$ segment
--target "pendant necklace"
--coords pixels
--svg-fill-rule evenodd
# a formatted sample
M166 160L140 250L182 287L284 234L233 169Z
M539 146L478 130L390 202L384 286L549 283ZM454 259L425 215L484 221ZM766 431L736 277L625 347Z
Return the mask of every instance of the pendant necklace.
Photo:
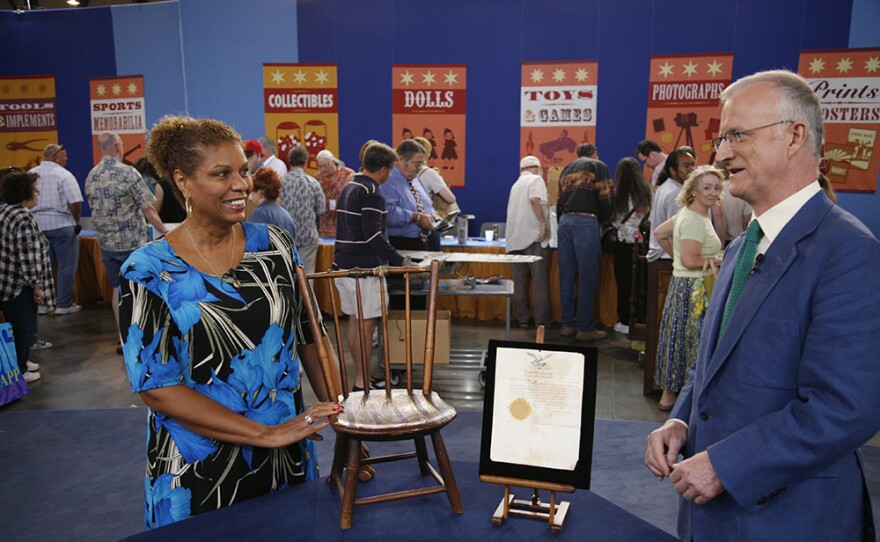
M218 273L211 263L200 250L189 230L188 224L184 224L184 228L190 240L192 245L201 258L205 261L215 276L218 276L222 281L233 284L237 289L240 285L239 281L235 278L233 265L235 252L236 234L236 229L233 225L233 230L232 247L230 257L230 264L229 271L225 274Z

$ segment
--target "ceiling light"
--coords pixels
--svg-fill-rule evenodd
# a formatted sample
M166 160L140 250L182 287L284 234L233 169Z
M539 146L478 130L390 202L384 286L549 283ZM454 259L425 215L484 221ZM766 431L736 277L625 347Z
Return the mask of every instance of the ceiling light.
M71 6L79 6L80 4L81 3L77 0L67 0L67 4Z

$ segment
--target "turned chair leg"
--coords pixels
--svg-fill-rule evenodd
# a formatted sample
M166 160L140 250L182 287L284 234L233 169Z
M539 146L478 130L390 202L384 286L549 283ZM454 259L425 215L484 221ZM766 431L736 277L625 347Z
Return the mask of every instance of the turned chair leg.
M345 490L342 496L342 509L340 521L340 527L343 529L348 529L352 527L353 514L355 505L358 480L358 476L360 468L360 440L354 439L348 440L348 454L346 468Z
M454 514L463 514L463 509L459 492L450 461L440 431L436 431L430 434L433 445L438 466L445 483L450 505Z
M420 471L423 476L431 474L428 466L429 459L428 457L427 448L424 436L420 436L413 439L415 444L417 458L419 465Z

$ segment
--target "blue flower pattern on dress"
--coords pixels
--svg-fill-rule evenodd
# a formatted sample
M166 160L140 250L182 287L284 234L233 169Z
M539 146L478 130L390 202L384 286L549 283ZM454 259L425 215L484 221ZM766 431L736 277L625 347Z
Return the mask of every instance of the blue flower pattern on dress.
M160 476L152 486L150 482L150 477L145 478L145 516L146 520L145 529L169 524L190 517L191 490L181 487L170 488L175 476L168 474Z

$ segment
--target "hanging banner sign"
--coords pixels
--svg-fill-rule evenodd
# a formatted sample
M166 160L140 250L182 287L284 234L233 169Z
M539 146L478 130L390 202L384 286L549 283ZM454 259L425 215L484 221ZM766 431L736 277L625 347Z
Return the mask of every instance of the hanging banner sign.
M598 62L594 60L579 61L533 62L523 64L521 75L521 108L520 121L521 131L520 156L533 155L539 158L545 168L563 167L577 158L576 147L582 143L596 143L596 117Z
M15 166L28 170L38 165L42 157L42 152L46 145L58 142L55 84L54 75L35 76L0 77L0 166Z
M324 149L330 150L335 156L339 157L338 89L337 68L335 64L268 64L263 64L264 107L265 113L266 137L273 139L276 147L276 156L287 164L287 158L290 150L295 147L304 147L310 154L305 170L312 175L317 171L317 154Z
M428 166L437 168L444 179L453 187L465 187L465 152L466 88L466 67L462 65L396 65L392 66L392 92L393 96L392 117L392 146L416 136L425 137L433 146L428 157Z
M880 169L880 152L876 153L880 128L880 49L860 49L816 51L803 51L800 56L798 73L806 78L819 98L824 116L825 140L823 170L837 192L875 193Z
M101 153L98 147L98 138L101 133L110 132L118 134L123 139L123 162L132 166L146 151L146 136L148 129L145 116L144 80L142 75L90 78L91 127L93 146L93 160L96 164L101 158Z
M697 164L712 164L715 154L710 141L717 136L720 124L719 98L722 91L731 84L733 53L713 53L709 54L697 54L652 56L650 67L646 138L656 141L667 154L682 146L690 146L695 150Z

